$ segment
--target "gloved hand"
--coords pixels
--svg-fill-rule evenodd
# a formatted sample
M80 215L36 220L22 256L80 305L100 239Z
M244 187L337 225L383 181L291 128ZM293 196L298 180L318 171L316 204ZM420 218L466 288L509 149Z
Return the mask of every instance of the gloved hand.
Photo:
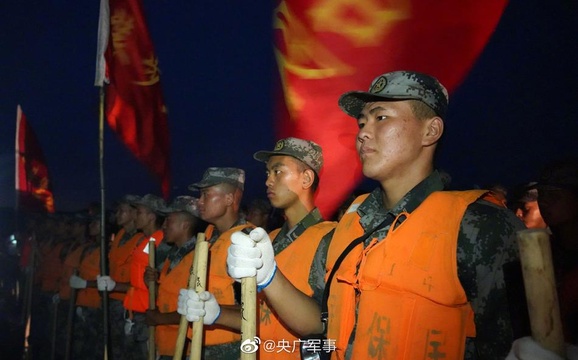
M270 238L264 229L260 228L254 228L248 236L240 231L233 233L231 237L232 245L229 246L227 260L228 272L231 277L238 281L242 278L256 276L256 281L260 290L266 287L272 280L276 272L276 262L274 256L274 252Z
M99 291L111 291L115 288L116 284L116 282L109 276L103 276L97 275L97 287Z
M80 289L86 288L87 286L87 281L80 277L76 275L71 275L70 279L69 280L69 284L71 288Z
M527 335L527 337L520 338L514 341L511 349L508 355L505 360L564 360L561 356L544 348L539 344L531 337Z
M60 302L60 297L58 293L57 293L53 295L51 299L53 304L56 304Z
M199 321L200 317L204 317L202 322L206 325L212 325L216 321L220 314L220 307L216 299L213 294L206 291L197 294L194 290L182 289L179 292L177 312L182 315L185 315L188 321Z

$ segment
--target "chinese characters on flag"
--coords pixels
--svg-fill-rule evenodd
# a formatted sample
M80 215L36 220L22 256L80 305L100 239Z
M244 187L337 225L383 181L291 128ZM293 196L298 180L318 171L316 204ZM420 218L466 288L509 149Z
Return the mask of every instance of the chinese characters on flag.
M285 0L280 2L275 12L275 33L276 53L283 93L278 104L278 137L295 136L315 141L323 148L325 163L322 172L317 204L325 218L330 216L361 180L361 166L355 150L357 123L342 112L337 105L338 97L347 90L367 90L372 80L382 73L398 70L410 70L428 73L438 78L451 92L465 77L486 44L500 18L506 4L506 0L478 1L448 0L444 1L395 0Z
M158 63L145 21L141 0L102 0L99 27L99 35L97 59L97 69L95 85L102 86L105 81L109 83L106 87L106 118L109 125L133 154L148 167L161 184L162 193L165 198L169 196L170 184L169 130L166 110L162 96Z
M54 201L49 181L48 171L44 155L36 136L33 130L28 123L24 114L19 104L17 107L17 116L15 150L16 160L15 178L16 200L18 210L29 212L54 212Z

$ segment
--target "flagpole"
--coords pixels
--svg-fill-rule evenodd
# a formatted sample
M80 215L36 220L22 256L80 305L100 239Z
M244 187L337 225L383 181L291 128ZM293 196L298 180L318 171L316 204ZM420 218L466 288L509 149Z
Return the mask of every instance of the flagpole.
M104 168L104 140L105 94L104 85L99 88L100 97L99 112L99 156L100 178L101 209L100 210L101 223L100 234L100 271L101 275L108 275L108 269L107 263L108 255L108 243L106 238L105 191ZM105 289L102 294L103 326L104 352L104 360L108 360L108 353L110 343L109 328L109 318L108 291Z

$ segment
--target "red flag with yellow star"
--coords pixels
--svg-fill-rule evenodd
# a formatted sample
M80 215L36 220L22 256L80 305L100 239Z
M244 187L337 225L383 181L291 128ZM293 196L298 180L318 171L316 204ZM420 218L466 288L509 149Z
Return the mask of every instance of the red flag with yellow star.
M330 216L357 185L362 176L360 163L355 150L356 122L341 111L337 104L340 94L352 90L367 90L372 80L382 73L398 70L409 70L427 73L437 77L450 91L456 88L468 72L486 44L500 18L507 0L475 1L451 0L441 1L398 0L283 0L275 10L275 30L276 52L283 94L278 109L278 137L295 136L317 142L323 149L325 163L322 172L317 204L324 216Z
M95 85L102 86L106 82L110 82L106 87L106 117L109 125L133 154L150 169L153 174L161 183L162 192L165 198L169 197L170 183L169 131L167 113L161 90L159 65L147 27L141 0L102 0L99 25L99 35L97 59L97 69Z
M54 212L54 200L49 181L48 170L42 149L33 130L28 123L25 115L18 104L17 109L16 140L15 143L16 167L15 172L16 206L19 211L32 212Z

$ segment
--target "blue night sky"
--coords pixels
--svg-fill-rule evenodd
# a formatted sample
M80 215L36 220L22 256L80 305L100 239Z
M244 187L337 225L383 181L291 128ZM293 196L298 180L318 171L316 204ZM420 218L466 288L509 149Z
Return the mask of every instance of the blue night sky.
M273 53L271 23L274 3L226 1L144 0L146 16L162 71L161 79L171 132L172 196L188 194L187 185L198 180L208 166L237 166L247 171L246 200L265 196L264 166L251 158L255 150L271 149L274 143L273 92L276 70ZM578 5L573 1L514 0L509 3L493 37L461 86L451 95L446 137L439 160L439 166L450 173L455 187L462 188L497 182L510 186L535 179L538 170L547 161L570 153L578 154L576 146L578 103ZM63 1L4 0L0 6L1 79L0 102L0 207L14 206L14 142L16 106L21 105L42 146L48 163L57 210L77 210L100 198L98 155L98 89L93 86L99 1ZM161 191L145 168L132 157L107 127L105 137L105 171L107 202L127 193L142 194ZM367 181L359 186L368 190L373 184Z

